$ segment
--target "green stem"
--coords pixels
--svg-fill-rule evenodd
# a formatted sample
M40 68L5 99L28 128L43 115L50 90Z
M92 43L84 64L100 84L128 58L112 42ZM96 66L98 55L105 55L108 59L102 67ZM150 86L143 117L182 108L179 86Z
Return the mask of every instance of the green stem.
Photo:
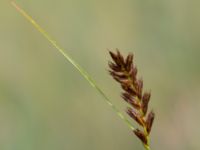
M151 150L149 146L145 145L144 146L146 150Z
M65 53L63 48L60 47L57 43L42 27L30 16L21 8L13 1L10 3L15 7L17 11L21 13L35 28L36 29L54 46L70 63L77 69L84 78L88 81L91 86L97 90L104 99L105 101L117 114L127 125L131 130L132 130L136 129L134 127L129 120L124 117L124 116L119 110L110 100L106 95L99 87L95 82L83 68L66 53Z

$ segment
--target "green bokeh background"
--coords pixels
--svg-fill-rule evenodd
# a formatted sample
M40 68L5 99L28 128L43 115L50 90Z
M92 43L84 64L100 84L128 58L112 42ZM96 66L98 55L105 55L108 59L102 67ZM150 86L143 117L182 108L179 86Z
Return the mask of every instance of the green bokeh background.
M47 30L58 42L93 78L107 95L111 98L113 102L123 113L127 105L120 98L120 87L107 73L107 63L109 59L107 48L113 50L118 47L124 55L131 51L135 54L135 61L139 70L139 76L143 76L145 89L152 92L150 107L157 113L151 136L151 142L152 150L200 150L200 144L200 71L200 1L196 0L56 0L17 0L18 4L23 8ZM10 4L8 0L0 0L0 150L142 150L143 148L140 142L132 133L126 125L104 101L102 97L88 83L58 51L47 42Z

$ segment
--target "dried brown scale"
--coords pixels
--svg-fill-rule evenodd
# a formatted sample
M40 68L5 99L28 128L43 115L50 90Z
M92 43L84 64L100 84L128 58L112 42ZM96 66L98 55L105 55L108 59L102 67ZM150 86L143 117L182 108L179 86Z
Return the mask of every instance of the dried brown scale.
M122 56L118 49L116 53L109 51L111 57L113 61L114 62L109 62L110 71L109 69L110 74L116 81L120 83L121 86L124 91L121 96L126 102L130 104L131 108L129 106L126 113L139 124L143 129L143 131L139 129L136 129L133 131L137 137L141 140L144 145L148 147L149 146L148 137L151 130L155 115L153 111L149 112L147 116L146 115L148 110L148 106L150 99L151 94L148 92L144 92L143 94L143 80L137 78L137 72L138 72L137 68L133 62L133 54L127 54L129 55L125 58Z
M143 111L144 115L146 115L148 109L148 105L150 98L151 94L146 92L143 94L142 101L141 105L142 103L141 107Z
M146 136L143 132L138 129L137 129L133 131L138 138L144 143L142 144L148 145L148 141Z
M142 118L141 118L139 113L138 113L132 109L131 108L127 108L127 114L132 118L139 124L142 126L143 126L144 122Z
M152 111L148 114L146 122L147 127L146 127L148 134L150 133L154 119L155 115L153 111Z
M126 76L123 72L118 72L110 71L110 74L113 76L117 76L121 78L127 78L127 74Z
M122 93L122 98L133 107L136 109L140 109L140 107L141 107L139 102L133 97L127 93Z
M126 69L127 71L131 69L131 67L133 59L133 55L131 54L129 54L126 60Z
M137 95L140 100L142 96L143 83L143 80L141 79L139 81L138 79L136 83Z

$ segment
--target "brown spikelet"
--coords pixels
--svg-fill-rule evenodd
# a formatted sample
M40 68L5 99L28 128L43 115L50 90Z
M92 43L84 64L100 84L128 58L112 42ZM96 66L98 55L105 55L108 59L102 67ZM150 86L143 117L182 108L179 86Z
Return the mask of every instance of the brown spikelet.
M143 144L147 145L148 143L146 135L141 131L138 129L137 129L133 131L137 137L141 140Z
M143 118L141 118L139 114L134 111L133 109L129 108L127 110L127 114L132 118L139 124L140 124L142 127L144 123Z
M141 107L144 114L145 116L148 109L148 105L150 98L151 94L146 92L143 94L142 100L142 104Z
M133 54L129 54L126 59L126 69L127 71L131 69L131 67L133 59Z
M133 58L134 58L133 54L129 54L126 58L122 56L118 49L116 51L118 52L114 53L110 51L109 52L111 57L113 61L114 62L109 62L110 71L109 69L109 71L111 76L118 82L119 82L123 90L122 95L121 93L122 98L132 107L128 107L127 111L126 111L128 115L140 125L143 129L143 131L136 129L133 131L135 134L141 141L144 145L148 147L149 145L148 137L151 130L152 126L155 116L154 112L152 111L147 115L149 101L150 101L151 94L148 92L144 92L143 94L143 81L140 77L140 79L137 78L137 74L138 72L137 68L133 62Z
M138 98L141 99L142 95L143 85L143 81L144 80L140 79L136 81L136 86Z
M151 111L148 115L146 121L146 123L147 127L146 127L148 134L150 133L154 119L155 115L153 111Z
M122 93L122 98L133 107L136 109L139 109L140 107L140 103L132 96L126 92Z

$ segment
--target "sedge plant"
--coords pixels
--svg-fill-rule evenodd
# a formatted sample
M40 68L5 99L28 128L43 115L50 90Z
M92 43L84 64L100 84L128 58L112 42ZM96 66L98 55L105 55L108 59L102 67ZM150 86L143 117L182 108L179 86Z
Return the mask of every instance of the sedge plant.
M54 39L35 21L29 14L13 1L11 1L11 5L27 20L32 24L34 28L40 32L44 37L44 38L50 42L50 44L56 48L60 54L62 54L66 60L70 62L88 82L92 87L96 89L106 102L113 110L125 123L135 134L141 141L143 145L146 150L151 150L150 145L149 139L149 135L153 122L155 116L153 111L150 111L147 116L148 103L150 99L150 92L142 92L143 86L143 82L141 79L137 79L137 69L133 63L133 55L129 54L125 60L118 49L116 54L110 51L110 54L114 62L109 62L110 73L114 79L120 83L123 90L122 97L125 101L129 103L131 107L130 106L127 110L128 115L136 121L142 128L142 130L134 127L130 121L126 118L112 102L96 83L84 69L70 56L66 53L64 49L60 47Z

